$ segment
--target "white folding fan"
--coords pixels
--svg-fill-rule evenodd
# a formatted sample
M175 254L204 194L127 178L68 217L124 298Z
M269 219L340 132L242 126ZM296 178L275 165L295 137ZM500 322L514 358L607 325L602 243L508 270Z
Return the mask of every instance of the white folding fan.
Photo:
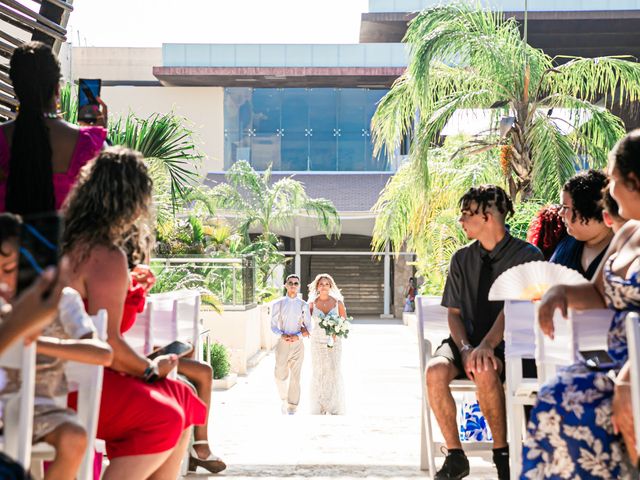
M560 284L573 285L586 282L588 280L576 271L562 265L540 261L534 261L510 268L500 275L495 281L490 289L489 296L489 301L508 300L539 300L546 291L552 286Z

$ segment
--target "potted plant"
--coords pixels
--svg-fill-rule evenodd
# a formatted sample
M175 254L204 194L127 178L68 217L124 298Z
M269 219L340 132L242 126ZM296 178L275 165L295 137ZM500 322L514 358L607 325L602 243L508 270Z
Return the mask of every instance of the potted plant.
M208 343L203 346L204 352L204 358L208 359L213 371L213 386L214 390L224 390L229 388L235 384L237 380L237 375L234 373L230 373L230 363L227 348L222 344L214 341L213 343L209 344Z

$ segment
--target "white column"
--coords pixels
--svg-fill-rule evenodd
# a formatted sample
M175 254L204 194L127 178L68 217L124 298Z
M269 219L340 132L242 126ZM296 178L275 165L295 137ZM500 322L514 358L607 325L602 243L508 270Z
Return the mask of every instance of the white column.
M384 262L384 312L381 316L381 318L393 318L390 312L391 298L391 267L390 263L391 259L390 247L388 242L385 249Z
M294 228L295 230L295 274L299 276L301 275L301 257L300 253L301 249L301 243L299 227L297 224Z

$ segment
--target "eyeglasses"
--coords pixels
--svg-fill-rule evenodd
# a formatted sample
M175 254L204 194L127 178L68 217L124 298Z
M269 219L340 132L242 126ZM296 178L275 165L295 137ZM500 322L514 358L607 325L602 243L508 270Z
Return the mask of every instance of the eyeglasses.
M299 282L287 282L287 285L294 286L298 286L299 284Z

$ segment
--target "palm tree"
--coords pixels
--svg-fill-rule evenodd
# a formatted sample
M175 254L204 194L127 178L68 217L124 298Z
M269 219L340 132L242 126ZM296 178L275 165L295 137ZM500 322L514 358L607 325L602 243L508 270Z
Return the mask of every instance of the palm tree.
M226 183L221 183L209 189L207 207L212 209L216 208L233 211L239 222L238 231L248 240L250 228L257 227L261 230L261 238L275 244L278 237L271 231L275 228L283 228L291 224L295 215L303 212L315 218L319 229L329 237L340 232L340 221L338 213L332 202L323 198L309 198L302 183L289 177L271 183L271 166L264 173L258 173L245 161L238 161L225 173Z
M376 150L394 151L406 133L415 132L411 155L416 162L417 171L427 183L429 149L439 141L440 132L457 109L497 109L496 116L503 114L500 131L494 127L487 137L469 140L461 149L472 154L502 145L506 184L513 199L554 198L564 181L583 165L599 167L604 164L607 152L625 132L623 122L606 108L616 102L622 105L640 98L640 65L628 57L604 57L592 59L575 57L552 58L522 41L516 19L506 19L502 13L482 9L479 4L455 3L425 9L410 23L405 39L411 53L408 67L380 103L372 121ZM568 114L558 115L559 109L565 109Z

